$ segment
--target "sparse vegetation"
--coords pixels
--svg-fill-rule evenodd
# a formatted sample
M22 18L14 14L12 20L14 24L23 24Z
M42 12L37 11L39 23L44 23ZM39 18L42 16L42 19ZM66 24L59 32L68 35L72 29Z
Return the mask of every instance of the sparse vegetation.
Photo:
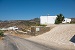
M39 24L36 26L48 26L44 24L43 24Z
M0 30L0 37L3 37L4 36L3 31Z
M15 20L3 21L0 22L0 28L8 28L6 27L16 26L24 31L25 31L31 27L32 26L34 26L39 25L40 21L39 23L40 19L38 18L33 18L35 19L27 20Z
M27 30L26 29L22 29L22 31L26 32Z
M70 24L75 24L75 22L70 22Z

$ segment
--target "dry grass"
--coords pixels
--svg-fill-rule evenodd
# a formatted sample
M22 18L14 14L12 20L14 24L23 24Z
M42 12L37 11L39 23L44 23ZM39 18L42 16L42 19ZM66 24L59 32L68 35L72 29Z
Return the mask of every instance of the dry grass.
M15 36L17 36L23 38L28 38L33 36L25 34L18 33L15 31L7 31L3 34L7 35L8 34Z
M17 36L23 38L28 38L33 36L29 35L17 33L13 31L12 32L10 35Z

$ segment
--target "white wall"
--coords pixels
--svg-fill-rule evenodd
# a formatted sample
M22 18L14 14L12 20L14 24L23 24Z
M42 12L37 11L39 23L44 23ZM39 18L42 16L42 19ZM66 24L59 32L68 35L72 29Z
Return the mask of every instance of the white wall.
M40 19L40 24L47 24L47 16L41 16Z
M55 22L55 20L57 16L40 16L40 24L54 24Z
M48 24L54 24L57 16L48 16Z

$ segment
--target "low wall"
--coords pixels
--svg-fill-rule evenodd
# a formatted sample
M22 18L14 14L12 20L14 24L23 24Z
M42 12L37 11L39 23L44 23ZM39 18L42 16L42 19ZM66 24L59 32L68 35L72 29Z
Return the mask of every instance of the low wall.
M31 35L35 35L34 36L45 33L46 32L50 31L50 27L46 27L40 26L32 26L31 29Z

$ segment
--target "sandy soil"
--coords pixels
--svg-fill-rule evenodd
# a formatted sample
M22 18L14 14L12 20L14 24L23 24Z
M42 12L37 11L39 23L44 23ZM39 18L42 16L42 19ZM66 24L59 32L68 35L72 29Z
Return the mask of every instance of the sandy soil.
M40 43L51 46L55 46L56 48L59 47L57 48L62 48L66 49L75 50L75 48L74 43L73 43L69 41L75 34L75 24L63 24L65 25L60 25L55 27L51 30L50 31L38 36L30 38L27 39Z
M30 35L25 35L25 34L16 34L16 33L12 32L13 34L10 34L15 36L17 36L22 38L24 38L35 42L34 42L41 43L41 44L47 45L47 46L51 46L56 48L62 48L67 50L75 50L75 46L74 46L74 43L70 42L70 39L75 35L75 24L61 24L61 25L53 25L53 26L52 25L47 25L54 29L51 29L50 31L43 34L42 35L34 36L34 37L31 36ZM54 28L53 28L54 27Z

